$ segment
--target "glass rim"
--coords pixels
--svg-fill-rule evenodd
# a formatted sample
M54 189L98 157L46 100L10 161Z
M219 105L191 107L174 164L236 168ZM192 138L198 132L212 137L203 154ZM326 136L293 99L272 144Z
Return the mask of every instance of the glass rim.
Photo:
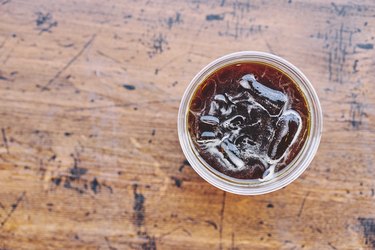
M272 192L285 187L296 179L304 172L311 162L317 151L321 137L323 125L323 120L322 111L318 97L312 85L305 75L295 66L286 60L270 53L255 51L241 51L225 55L211 62L196 74L187 87L181 101L178 116L178 133L180 144L186 158L197 173L208 182L218 188L228 192L243 195L257 195ZM307 102L310 115L309 133L303 147L294 159L282 170L276 174L276 176L267 181L247 180L236 179L223 174L209 166L200 156L192 143L187 126L187 117L189 110L191 99L197 88L208 76L218 69L225 66L243 62L255 62L267 64L280 70L292 79L304 94Z

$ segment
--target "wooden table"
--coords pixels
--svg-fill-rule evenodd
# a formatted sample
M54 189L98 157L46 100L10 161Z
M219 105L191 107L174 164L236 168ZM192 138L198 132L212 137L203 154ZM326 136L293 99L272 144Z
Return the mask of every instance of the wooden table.
M201 0L181 1L52 1L0 0L0 125L1 133L0 162L0 249L290 249L375 249L375 49L375 4L373 0L359 1L301 1L291 0L255 1L235 0L205 1ZM187 162L180 148L177 133L177 113L181 96L193 76L210 61L225 54L241 50L256 50L274 53L287 59L301 69L312 82L320 98L324 114L324 132L319 150L311 166L298 180L280 191L256 197L245 197L226 193L213 187L197 175Z

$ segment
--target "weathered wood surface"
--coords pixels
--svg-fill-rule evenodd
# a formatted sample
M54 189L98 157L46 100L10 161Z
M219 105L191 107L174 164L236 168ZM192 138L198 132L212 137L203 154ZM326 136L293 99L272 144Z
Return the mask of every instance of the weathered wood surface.
M200 1L50 1L0 0L0 119L1 136L0 159L0 249L272 249L375 249L375 67L375 4L373 0L359 1L250 1L240 0ZM320 97L324 113L324 132L318 153L310 167L298 180L282 190L257 197L241 197L218 190L200 178L186 163L178 142L176 124L179 101L189 81L203 66L221 55L239 50L260 50L280 55L295 64L310 78Z

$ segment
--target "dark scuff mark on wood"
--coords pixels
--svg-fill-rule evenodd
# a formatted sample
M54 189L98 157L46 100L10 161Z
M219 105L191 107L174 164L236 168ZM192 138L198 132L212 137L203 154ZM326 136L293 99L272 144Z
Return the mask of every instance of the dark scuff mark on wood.
M271 203L270 202L267 206L267 208L274 208L274 205Z
M136 88L134 85L126 84L121 85L124 86L122 87L128 90L135 90Z
M58 43L58 45L64 48L69 48L74 46L74 43L62 44Z
M60 186L66 189L72 190L80 194L87 194L93 198L96 194L100 193L102 186L109 190L110 193L113 193L112 187L103 183L100 183L98 179L95 177L90 181L86 178L82 178L88 173L88 169L79 166L80 162L80 151L76 151L70 155L73 159L73 166L68 169L68 173L60 174L56 176L51 178L52 184L56 187ZM56 157L56 155L53 155L53 161Z
M79 160L80 162L79 156L76 156L72 155L74 162L73 167L69 169L70 175L70 179L74 181L74 180L78 180L89 171L85 168L80 167L78 166Z
M59 186L61 184L62 180L62 178L60 177L56 177L51 179L52 183L53 183L57 186Z
M210 15L206 15L206 21L217 21L224 20L224 14L208 14Z
M51 30L52 28L57 26L58 24L58 22L53 19L52 14L48 13L38 12L35 14L37 15L37 19L35 20L38 30L40 30L39 34L40 36L43 32L47 32L49 33L53 32Z
M133 188L134 201L133 210L133 222L135 226L139 227L143 225L144 224L145 214L145 208L144 206L145 198L142 193L138 193L137 188L138 190L138 185L134 183Z
M191 166L187 159L185 159L182 163L179 168L179 172L182 172L186 165L187 166L191 167Z
M64 136L68 137L72 135L74 133L69 132L65 132L64 135Z
M63 187L67 189L69 189L75 191L80 194L86 193L84 189L80 188L81 187L72 186L70 181L69 179L65 179L65 181Z
M375 219L373 218L367 218L360 217L358 220L363 228L363 232L365 241L365 244L373 248L375 248Z
M17 199L15 203L11 205L11 209L10 210L6 216L2 221L0 224L0 228L2 228L7 222L11 217L18 207L20 203L21 203L24 198L26 194L25 190L24 192L22 192L20 196Z
M153 237L149 236L146 232L138 232L138 236L144 241L141 245L141 249L144 250L157 250L156 243L155 237Z
M0 80L7 81L9 81L9 79L1 75L0 76Z
M363 16L364 14L360 12L365 12L369 10L368 6L360 4L351 3L347 4L341 4L339 5L333 2L331 2L332 10L332 12L336 15L340 17L351 16L355 15L358 16Z
M4 147L5 147L8 154L10 153L9 148L8 141L5 130L3 127L1 130L2 134L2 136Z
M334 2L331 2L331 4L335 13L339 16L344 16L346 13L345 8L346 10L346 6L340 6L342 7L337 6Z
M90 182L90 187L92 191L93 191L96 195L99 191L100 193L101 185L98 181L96 177Z
M178 12L176 12L174 17L169 17L166 21L168 28L168 29L172 29L172 28L174 25L182 23L181 14Z
M68 61L68 63L58 71L57 72L44 86L39 86L43 92L50 89L48 88L56 79L60 77L60 75L68 69L84 52L94 41L96 37L96 34L95 34L91 36L91 37L84 45L78 53Z
M352 93L352 99L353 99L350 103L349 119L349 123L354 130L355 128L355 130L359 129L362 124L363 121L363 117L367 117L367 114L364 109L364 105L361 103L357 101L357 95Z
M175 186L179 188L181 188L183 181L183 180L177 177L173 176L170 178L175 182Z
M310 37L324 41L323 42L323 48L327 54L327 62L328 76L329 80L333 82L337 82L341 84L345 83L349 81L353 70L355 71L357 69L349 70L349 67L355 67L351 65L353 65L348 59L357 52L355 52L355 47L353 44L353 37L361 32L360 28L349 26L341 21L336 23L329 23L329 25L324 31L320 31L315 34L311 35ZM354 61L354 66L356 64Z
M36 15L37 15L36 24L37 26L41 26L47 22L48 21L52 19L52 15L49 13L44 14L41 12L37 12Z
M161 33L158 34L153 36L150 46L150 50L147 52L149 57L151 58L158 54L162 54L164 52L168 45L168 42L165 35Z
M145 208L144 204L146 199L145 198L142 193L138 191L138 186L137 184L133 184L134 205L133 206L133 224L139 229L145 224ZM142 250L156 250L156 242L155 237L149 236L147 232L148 231L142 231L140 230L137 233L138 237L142 242L140 246Z
M297 217L300 217L302 214L304 208L305 202L307 197L309 196L310 192L307 192L303 200L302 201L299 211Z
M56 153L55 155L54 153L48 160L48 162L55 161L57 157Z
M356 59L353 64L353 71L351 72L355 73L358 72L358 68L357 70L359 60L357 59Z
M361 44L357 44L356 46L361 49L368 50L370 50L374 48L374 45L369 43L359 43Z

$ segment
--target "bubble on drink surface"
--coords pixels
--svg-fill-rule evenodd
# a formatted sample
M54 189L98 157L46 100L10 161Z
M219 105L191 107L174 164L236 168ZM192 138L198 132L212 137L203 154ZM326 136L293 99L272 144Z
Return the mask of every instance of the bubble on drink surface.
M259 82L253 74L247 74L237 81L242 88L239 93L231 95L227 93L223 94L214 93L209 104L208 112L202 111L199 119L203 127L196 136L197 142L203 150L207 152L217 160L221 164L223 168L233 172L246 170L247 171L253 171L256 176L263 180L271 179L274 175L276 165L283 159L301 131L302 127L302 121L300 115L295 111L288 107L289 101L287 95L280 91L270 88Z

